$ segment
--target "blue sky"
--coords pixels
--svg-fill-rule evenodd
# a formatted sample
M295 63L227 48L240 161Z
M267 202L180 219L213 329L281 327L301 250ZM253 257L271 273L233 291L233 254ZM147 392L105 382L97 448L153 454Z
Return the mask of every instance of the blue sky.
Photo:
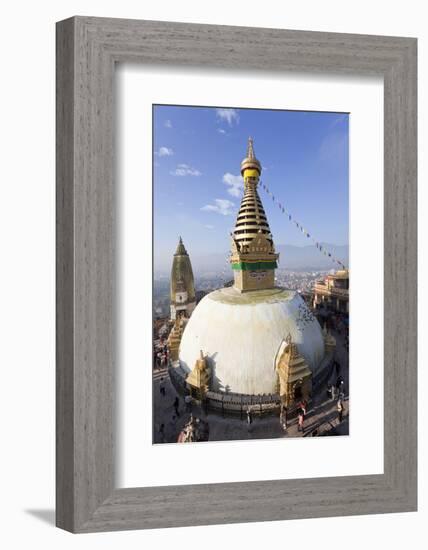
M286 208L318 241L339 245L348 244L348 217L349 115L340 113L328 113L204 107L170 106L157 105L153 107L154 183L154 231L155 267L169 260L176 247L178 235L182 236L189 253L201 255L228 252L230 245L229 232L233 229L242 194L243 185L240 176L240 162L245 156L248 136L253 136L255 152L263 167L261 179ZM310 244L303 234L282 214L269 196L259 186L259 194L264 205L275 243L302 246Z

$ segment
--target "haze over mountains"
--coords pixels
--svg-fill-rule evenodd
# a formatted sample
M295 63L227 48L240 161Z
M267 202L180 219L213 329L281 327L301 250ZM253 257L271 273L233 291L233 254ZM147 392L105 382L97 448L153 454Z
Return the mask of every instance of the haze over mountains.
M315 245L305 246L302 247L290 245L279 245L275 248L280 254L280 260L279 267L283 269L293 269L297 270L316 269L323 269L338 268L339 266L317 249ZM336 258L347 266L349 262L349 245L337 245L325 243L320 244Z
M302 246L302 247L291 245L276 245L276 251L280 253L279 266L280 269L287 269L299 271L337 269L340 267L317 249L315 245ZM191 255L191 260L195 276L207 273L217 273L223 270L228 255L228 251L223 254L200 255L196 254ZM333 256L347 265L349 261L349 245L336 245L325 243L321 243ZM171 267L172 257L167 261L158 262L155 266L155 272L159 274L169 274Z

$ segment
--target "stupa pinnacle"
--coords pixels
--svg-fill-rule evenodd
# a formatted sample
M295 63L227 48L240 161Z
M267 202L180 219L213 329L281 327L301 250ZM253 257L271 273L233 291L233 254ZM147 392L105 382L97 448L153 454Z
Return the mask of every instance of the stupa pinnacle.
M244 181L244 192L232 237L230 262L234 273L234 287L241 292L274 288L275 284L275 271L279 255L275 253L273 241L266 215L260 198L257 189L261 172L261 164L255 156L252 137L248 139L247 155L241 163L241 171Z

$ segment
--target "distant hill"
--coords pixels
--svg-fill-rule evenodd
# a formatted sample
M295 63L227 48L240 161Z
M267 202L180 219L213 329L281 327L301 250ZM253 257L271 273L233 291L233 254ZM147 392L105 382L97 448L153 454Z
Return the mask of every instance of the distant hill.
M300 270L321 270L335 268L339 267L322 253L313 245L304 246L282 245L277 245L276 250L280 253L279 268L283 269ZM195 275L210 274L218 273L222 271L228 256L228 251L223 254L213 254L208 256L202 255L191 255L191 261ZM349 249L348 245L336 245L325 243L320 243L334 256L346 265L349 265ZM159 273L169 274L170 266L161 265L155 270Z
M323 254L313 245L303 246L303 247L288 245L278 245L276 248L280 255L279 267L285 269L329 269L336 266L331 259ZM336 245L325 243L320 244L336 258L341 261L347 266L349 263L349 245Z

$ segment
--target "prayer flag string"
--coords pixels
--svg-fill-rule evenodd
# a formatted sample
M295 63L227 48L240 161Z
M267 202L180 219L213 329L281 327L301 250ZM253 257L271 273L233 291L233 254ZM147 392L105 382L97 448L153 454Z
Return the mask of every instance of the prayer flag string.
M329 258L344 269L347 269L344 263L336 258L318 241L305 229L303 225L298 222L290 212L288 212L284 205L277 200L268 187L264 182L260 182L260 185L265 192L271 197L273 202L278 205L280 211L287 217L289 222L294 222L296 228L300 230L303 234L313 242L316 247L321 253Z

